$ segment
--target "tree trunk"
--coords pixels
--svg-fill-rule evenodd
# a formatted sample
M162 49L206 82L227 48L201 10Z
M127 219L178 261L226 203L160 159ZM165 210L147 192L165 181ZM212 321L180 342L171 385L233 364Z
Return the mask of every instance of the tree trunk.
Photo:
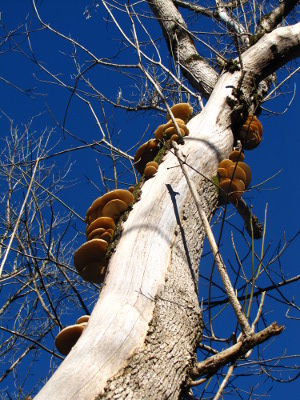
M143 187L140 201L135 204L124 226L123 234L110 261L104 288L92 314L88 325L80 339L57 371L36 397L36 399L92 399L96 398L121 399L178 399L189 370L193 363L197 344L201 337L201 316L198 301L198 268L204 237L204 232L183 176L173 153L169 151L154 178L147 181ZM243 99L249 100L255 84L282 62L279 56L290 44L290 51L299 52L299 23L292 32L280 27L279 36L266 35L254 46L244 53L244 73L237 71L221 75L204 110L188 123L190 134L181 150L187 157L187 163L193 167L189 174L199 190L205 211L210 219L217 205L217 189L208 179L215 176L218 163L229 154L233 143L231 128L235 107L240 103L232 94L232 88L243 88Z

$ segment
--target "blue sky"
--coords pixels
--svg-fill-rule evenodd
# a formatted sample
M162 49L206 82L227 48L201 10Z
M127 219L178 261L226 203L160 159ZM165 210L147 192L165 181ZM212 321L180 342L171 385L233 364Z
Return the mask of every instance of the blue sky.
M300 199L299 181L297 171L300 145L298 115L300 107L300 76L296 74L289 85L283 89L283 95L262 105L272 112L263 111L260 117L264 130L262 143L255 151L246 153L245 161L251 166L254 188L244 198L253 205L254 212L263 222L266 205L268 203L267 220L266 246L271 243L270 257L279 241L290 240L299 230L298 206ZM51 141L56 146L53 152L73 148L82 144L57 128L47 108L62 125L66 112L66 108L70 98L70 91L53 84L44 83L50 79L34 62L26 44L22 42L21 28L16 37L17 41L21 40L21 47L27 51L28 59L16 49L10 52L8 47L2 46L0 69L0 76L28 93L22 93L0 79L0 110L11 118L20 129L35 115L32 129L38 132L48 129L55 128ZM116 38L117 32L110 22L104 22L105 13L101 7L91 7L91 18L87 18L86 8L89 4L88 0L70 1L39 1L38 7L43 20L65 35L70 36L94 53L98 57L113 57L121 46ZM0 3L1 19L9 31L14 29L28 17L28 25L31 31L30 38L35 57L47 68L67 84L73 85L75 71L72 56L73 47L49 31L40 31L40 26L35 18L30 26L31 1L5 0ZM72 183L68 190L61 193L61 199L71 207L83 218L87 207L99 194L96 185L103 190L99 177L98 162L101 169L107 169L107 176L112 176L111 164L107 156L99 156L91 148L56 157L57 169L64 169L66 164L71 165L71 172L69 178ZM113 139L118 143L123 151L130 149L141 137L146 130L144 142L163 119L155 113L130 113L107 107L106 114ZM66 119L66 128L83 141L89 142L100 139L100 133L87 105L73 96L69 107ZM138 93L138 80L134 82L116 72L103 68L95 68L89 76L95 86L100 87L103 94L115 100L120 89L134 100ZM265 307L271 315L269 321L275 320L280 324L285 324L287 328L272 347L268 354L281 355L289 343L287 354L299 354L300 350L294 324L285 318L285 307L267 300ZM296 240L282 257L282 267L288 278L299 273L299 240ZM293 395L299 388L299 382L288 385L277 385L270 398L276 399L288 394ZM231 226L227 226L223 237L222 248L226 249L224 260L234 257L230 241ZM282 290L290 299L294 296L296 304L299 299L296 283ZM10 125L3 114L0 123L0 138L5 138ZM129 63L137 62L130 51L120 56ZM99 119L103 121L100 104L93 100L93 104ZM124 187L132 182L131 174L125 174L122 180ZM87 61L87 56L79 51L77 54L78 60L82 65ZM243 242L237 241L242 255L246 248ZM275 175L276 176L259 188L254 187ZM292 99L294 89L295 96L287 111L282 114ZM78 228L84 230L83 223L79 221ZM242 226L241 220L235 219L236 224ZM160 44L162 51L166 51L164 44ZM78 246L85 239L78 239ZM278 75L278 79L284 76L284 72ZM134 156L134 148L129 153ZM121 23L127 24L124 18ZM204 258L203 265L207 265Z

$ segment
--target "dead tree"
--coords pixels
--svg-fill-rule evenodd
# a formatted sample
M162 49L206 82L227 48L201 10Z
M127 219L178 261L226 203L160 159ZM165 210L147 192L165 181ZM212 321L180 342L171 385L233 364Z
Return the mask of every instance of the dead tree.
M202 111L191 119L188 125L191 135L181 148L181 156L172 148L164 158L155 177L143 185L140 199L134 205L123 225L123 232L116 249L110 260L104 286L89 323L81 338L63 363L35 399L55 398L60 399L75 398L82 399L143 398L164 399L181 397L190 380L201 376L201 365L197 365L195 355L202 333L201 311L197 281L198 271L203 242L207 232L180 165L184 165L200 199L200 206L209 221L218 203L218 193L212 181L219 162L228 156L234 143L233 129L240 123L241 113L256 110L266 91L269 77L285 64L299 56L300 52L300 25L277 26L297 2L285 1L258 22L254 35L230 14L227 3L218 2L214 15L225 24L229 25L238 50L238 57L230 61L221 56L221 72L217 72L197 50L192 35L177 7L187 7L197 12L197 5L188 2L151 0L149 5L160 24L171 54L186 78L195 90L208 100ZM280 333L281 328L274 324L256 336L245 318L240 305L235 311L241 327L241 334L236 345L239 350L228 356L220 353L218 357L211 360L212 366L205 369L207 376L220 365L245 356L252 347L273 335ZM136 47L138 55L138 67L143 70L142 57L132 18L133 37L131 45ZM108 4L103 3L112 19L113 15ZM126 10L130 16L133 10L128 6ZM160 86L156 85L156 90L160 96Z
M251 291L237 295L236 286L229 280L228 267L223 260L209 223L222 202L226 210L229 198L221 200L217 170L219 163L230 154L234 146L240 147L236 135L248 114L259 114L265 99L277 90L275 73L300 56L300 23L294 23L298 1L284 0L269 9L255 1L232 2L216 1L212 8L200 6L196 2L176 0L154 0L127 5L101 0L101 8L106 18L117 30L124 46L122 50L132 49L132 63L116 62L117 57L110 59L99 57L74 39L58 31L39 14L39 8L33 0L34 14L42 29L71 45L74 50L72 56L76 70L75 84L69 85L35 56L29 27L25 24L29 58L54 84L71 92L63 122L58 123L64 135L69 134L66 122L72 98L79 99L88 108L100 133L100 141L89 143L81 141L81 148L97 146L111 157L114 168L113 185L118 186L115 162L119 156L133 169L133 157L112 141L103 104L128 111L152 110L161 114L168 113L173 102L190 101L197 110L187 124L190 134L181 144L170 143L154 178L142 182L134 205L122 220L120 232L109 260L108 269L99 297L85 330L67 357L37 395L36 399L193 399L192 388L200 385L218 374L221 368L227 367L215 395L216 400L222 394L239 361L248 359L254 347L281 333L283 328L274 322L259 330L257 326L263 311L265 292L256 288L257 270L245 284ZM36 159L29 152L25 159L27 169L20 180L28 193L19 217L14 210L13 220L23 228L25 239L18 233L22 229L11 226L11 215L2 220L5 233L0 248L5 258L11 249L10 236L18 245L12 271L2 259L1 270L3 280L17 279L22 272L18 257L26 261L30 272L25 284L8 300L13 303L29 284L35 299L33 303L41 306L46 315L43 325L44 330L37 340L2 326L2 330L11 334L4 351L9 354L18 336L31 341L28 347L3 375L3 380L29 352L41 344L43 336L62 327L63 312L61 308L64 298L75 298L85 312L89 312L82 294L85 289L69 260L71 243L61 245L70 222L56 242L52 241L52 223L47 233L50 242L44 241L44 218L35 195L41 188L45 191L51 214L51 222L55 221L51 200L55 192L47 191L35 177L41 161L48 157L48 152L37 145ZM198 279L203 270L202 257L204 240L207 236L210 245L214 263L221 277L223 298L218 303L230 305L234 316L232 337L226 340L226 350L216 349L203 343L205 330ZM116 99L109 98L94 86L87 73L98 66L124 72L134 70L143 84L137 88L141 94L138 102L127 101L120 90ZM240 199L234 205L250 235L249 248L256 257L252 245L254 238L262 235L261 226L246 203ZM189 18L183 19L183 12L202 21L210 21L215 38L213 42L200 32L189 29ZM39 234L36 247L43 250L43 256L30 252L35 226L28 224L28 197L35 215L39 215ZM166 67L159 51L158 40L163 40L173 64ZM9 183L18 164L12 156L9 163L2 163L1 168L9 173ZM103 123L92 106L94 99L101 103ZM77 59L77 51L82 52L88 60L85 70ZM290 282L284 280L273 284L265 290L277 289ZM199 348L204 349L207 355L203 361L196 358ZM126 20L127 31L116 16L119 11ZM52 280L59 295L58 300L51 296ZM152 27L160 29L161 38L153 38ZM15 48L20 48L10 32L8 36ZM44 346L43 350L61 358L56 352ZM263 256L258 256L259 271L263 266ZM25 321L30 320L32 308L28 308ZM207 309L209 314L212 306L209 294ZM219 35L213 30L219 26L222 31ZM9 302L0 311L5 315ZM289 74L290 79L298 69L294 68ZM211 327L211 340L217 339ZM94 285L92 296L98 291ZM39 331L36 324L34 334Z

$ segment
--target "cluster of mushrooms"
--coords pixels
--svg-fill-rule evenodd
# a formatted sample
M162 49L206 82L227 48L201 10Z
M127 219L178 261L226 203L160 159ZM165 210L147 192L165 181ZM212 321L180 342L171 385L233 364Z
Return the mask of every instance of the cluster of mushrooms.
M103 283L107 268L107 250L112 240L117 222L122 214L130 208L134 201L133 191L135 187L131 187L127 190L121 189L114 190L96 199L87 211L85 221L87 225L86 230L87 241L74 253L74 266L81 277L86 281L94 283ZM154 160L160 149L169 148L172 141L182 143L182 138L190 134L186 124L192 114L193 110L189 103L179 103L170 108L176 122L177 128L168 112L166 118L168 122L159 126L154 133L154 137L139 147L134 157L134 164L138 172L146 179L151 178L156 172L159 164ZM219 177L219 185L221 194L231 202L236 202L248 187L251 180L251 172L249 166L244 162L244 154L239 150L233 150L227 159L222 160L217 170ZM85 315L77 320L75 324L61 330L54 341L60 354L67 355L80 337L89 320L89 316ZM250 150L258 146L262 137L262 126L256 116L249 114L248 118L239 131L237 137L241 143L243 149Z
M103 283L107 268L107 250L112 240L115 230L117 222L122 214L131 207L134 201L133 192L135 188L131 186L128 190L120 189L114 190L105 194L94 201L87 211L85 221L87 225L86 230L87 241L80 247L76 251L74 255L74 266L81 277L86 281L94 283ZM178 141L179 137L178 133L169 114L167 112L167 123L158 127L154 133L155 139L151 139L140 147L137 151L134 158L134 164L139 173L147 179L151 178L156 172L158 168L158 163L153 161L159 150L173 140ZM64 355L68 354L79 338L87 324L89 316L83 316L77 320L75 324L62 329L57 336L55 340L55 344L59 352ZM185 124L192 114L193 109L188 103L180 103L173 106L171 109L182 137L187 136L189 132Z
M247 164L243 162L244 158L244 154L237 150L233 150L227 159L221 161L217 170L219 177L219 187L221 192L225 197L228 196L228 201L234 202L240 198L244 192L248 187L251 181L251 172L250 168Z
M233 203L240 199L242 195L249 185L251 180L251 172L250 167L244 162L244 154L238 150L234 150L229 156L229 158L221 161L217 170L219 178L220 194L229 201ZM237 138L241 143L243 149L247 150L251 150L257 147L261 142L263 130L260 122L255 115L249 114L247 119L237 134Z
M55 340L55 344L59 352L63 355L67 355L78 340L87 324L89 320L89 315L84 315L78 319L74 325L72 325L68 326L60 331Z
M263 128L262 130L262 125L256 116L252 114L249 114L247 119L243 125L242 126L238 133L238 138L241 142L244 150L251 150L255 148L260 144L262 138Z
M139 173L147 179L151 178L157 172L158 164L154 160L160 149L165 146L168 147L173 140L177 142L184 137L189 135L189 131L186 125L186 123L191 116L193 111L193 109L189 103L179 103L171 107L171 111L174 117L180 133L179 134L169 113L166 114L167 123L159 126L154 133L154 139L151 139L139 147L134 157L134 164Z
M133 194L129 190L117 189L103 195L95 200L87 211L85 219L87 225L86 230L87 242L82 245L74 254L74 266L83 279L89 282L98 283L103 283L107 267L106 252L113 236L117 221L122 213L124 212L133 204L134 198Z

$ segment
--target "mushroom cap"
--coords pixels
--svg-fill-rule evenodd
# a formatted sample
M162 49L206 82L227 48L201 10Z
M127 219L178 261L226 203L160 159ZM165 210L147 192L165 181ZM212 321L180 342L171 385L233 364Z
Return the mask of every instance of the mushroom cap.
M77 324L69 326L61 330L55 339L55 344L58 350L61 354L66 355L70 352L72 348L76 343L81 335L83 330L86 325L86 323Z
M244 155L241 151L237 150L235 150L231 152L229 156L229 159L234 162L244 161L245 156Z
M94 283L99 284L104 282L105 274L107 269L107 265L102 263L102 264L98 262L93 262L84 267L81 274L82 277L85 281Z
M241 128L239 132L239 138L242 142L243 148L247 150L249 150L253 149L259 145L261 141L263 130L262 125L255 115L249 114L249 115L246 121Z
M167 139L171 138L171 136L176 134L177 136L178 134L178 133L175 127L174 126L170 126L172 127L167 128L164 133ZM185 136L185 131L183 129L179 128L180 134L183 136Z
M100 239L104 240L108 243L110 243L112 237L112 233L107 230L106 230L103 228L99 228L94 230L88 235L87 239L88 241L94 239Z
M115 221L117 221L121 214L128 209L128 207L127 203L119 199L114 199L105 204L105 205L102 210L102 214L103 216L112 218Z
M154 135L155 139L160 140L164 139L163 138L163 135L165 127L164 123L163 125L159 125L157 129L155 130Z
M75 323L76 324L87 323L89 320L90 316L88 315L84 315L80 317L79 317Z
M129 190L132 194L134 192L135 188L134 186L130 186L128 189L128 192Z
M239 179L233 179L231 182L231 178L225 178L220 181L219 185L222 190L221 191L222 196L226 198L227 193L228 195L228 199L230 202L234 202L239 199L242 195L245 189L245 186L243 182Z
M229 167L233 165L234 165L233 161L232 161L229 159L225 159L221 161L218 167L219 168L224 168L228 170Z
M175 118L179 118L186 122L192 114L193 110L193 109L189 103L178 103L171 107L171 110ZM167 113L166 118L168 122L171 118L168 112Z
M92 240L90 239L95 238L96 235L98 239L104 232L106 232L106 229L101 227L102 228L97 228L92 231L87 237L87 240Z
M258 130L259 135L262 136L263 132L263 128L261 123L255 115L249 114L248 116L248 120L249 120L251 124L255 125L257 130Z
M239 179L243 181L244 182L246 182L246 174L244 170L237 165L239 164L234 164L228 168L228 177L232 179Z
M170 144L171 145L172 145L172 141L177 142L178 142L179 137L178 134L173 134L170 138L169 140Z
M144 175L146 179L148 179L152 177L157 172L157 168L154 166L149 165L151 166L149 166L147 165L144 171Z
M149 162L146 164L146 168L148 166L152 166L156 168L157 169L158 169L158 165L159 166L157 162L153 161Z
M147 163L148 162L153 160L157 154L159 150L158 143L156 139L152 139L150 140L139 147L134 157L134 163L135 167L141 175L143 174L145 167Z
M220 168L220 166L217 170L217 172L220 176L220 177L224 178L228 178L228 170L225 168Z
M100 228L104 228L105 230L110 229L115 229L115 224L113 219L109 217L99 217L88 225L86 229L86 234L88 237L90 233L94 230Z
M238 162L238 166L243 169L246 175L246 180L244 181L245 185L245 187L246 189L249 185L251 181L251 172L250 168L247 163L242 162Z
M109 244L111 242L112 234L107 231L105 232L101 235L100 239L104 240Z
M175 118L175 120L179 128L184 131L184 134L182 133L183 136L188 136L189 134L189 130L185 124L185 123L182 119L178 118ZM175 128L173 121L170 119L164 126L164 130L163 134L167 135L166 134L166 131L167 129L172 127Z
M245 150L251 150L255 148L260 144L261 140L261 138L257 132L249 132L246 136L245 140L241 138L242 145Z
M185 126L185 123L183 119L179 118L176 118L175 116L175 120L178 125ZM174 126L173 120L171 119L169 119L167 123L164 126L165 129L170 128L168 127Z
M86 218L85 219L88 224L89 224L96 219L94 219L90 218L96 210L96 213L97 217L102 216L102 210L105 205L110 201L114 199L118 199L123 201L124 202L129 206L133 204L134 198L131 192L127 190L123 189L117 189L111 191L96 199L92 204L88 210L86 214Z
M98 263L98 265L106 265L105 255L107 250L108 244L105 240L99 239L92 239L85 243L75 251L74 256L74 265L79 274L81 275L84 268L90 264L94 263Z

